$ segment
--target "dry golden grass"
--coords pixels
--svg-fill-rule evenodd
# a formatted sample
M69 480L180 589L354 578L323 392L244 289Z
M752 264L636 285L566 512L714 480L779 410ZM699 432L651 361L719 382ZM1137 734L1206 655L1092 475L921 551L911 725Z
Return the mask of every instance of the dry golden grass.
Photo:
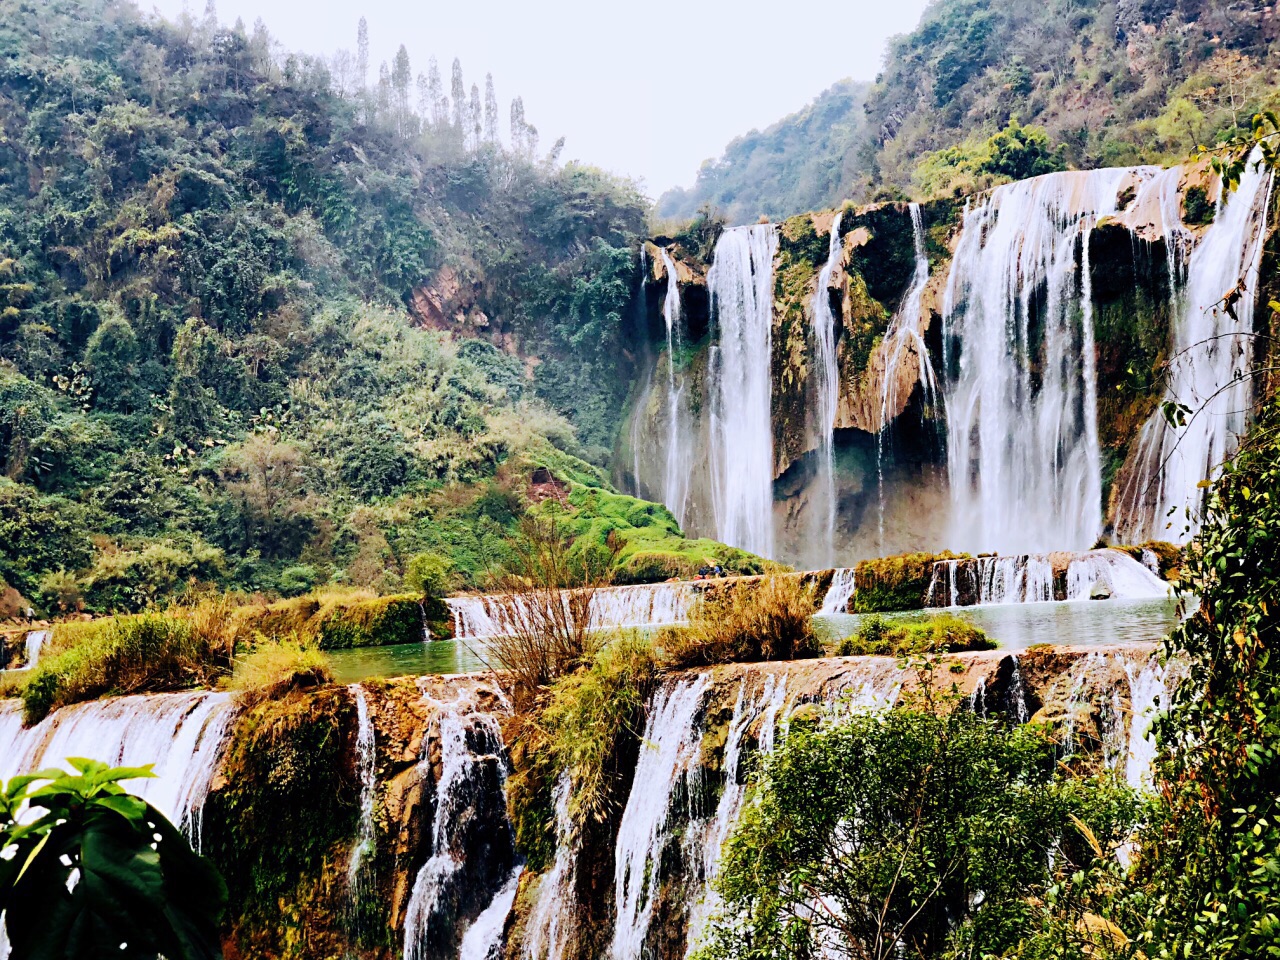
M751 581L740 581L704 598L694 610L686 627L663 631L657 640L667 664L677 668L721 663L797 659L822 655L821 646L814 630L812 618L817 608L814 586L795 576L771 575Z

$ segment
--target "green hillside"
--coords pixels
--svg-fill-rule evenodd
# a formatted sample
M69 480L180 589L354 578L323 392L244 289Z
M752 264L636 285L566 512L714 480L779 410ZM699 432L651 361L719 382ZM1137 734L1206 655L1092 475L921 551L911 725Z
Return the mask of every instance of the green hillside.
M478 90L442 103L434 60L423 82L428 101L419 114L407 50L371 84L340 63L282 53L263 27L221 26L211 17L167 22L115 1L0 2L0 579L45 610L132 608L199 584L291 593L330 581L394 590L411 556L429 550L448 556L462 585L479 583L502 558L534 465L549 465L560 479L607 488L604 471L631 377L636 336L628 312L647 207L630 182L541 155L519 99L511 107L512 148L499 144L496 97L482 110Z

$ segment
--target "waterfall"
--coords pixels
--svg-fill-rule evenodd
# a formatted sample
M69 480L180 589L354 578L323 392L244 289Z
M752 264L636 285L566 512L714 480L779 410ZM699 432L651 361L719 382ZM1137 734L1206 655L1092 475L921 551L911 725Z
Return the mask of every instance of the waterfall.
M25 661L23 667L12 667L7 669L12 671L32 670L37 666L43 648L51 636L51 631L46 630L27 631L24 640L24 647Z
M675 266L667 250L661 247L660 254L667 280L663 309L666 332L667 360L667 435L663 493L663 501L680 526L684 527L692 466L692 425L683 413L685 408L683 383L678 384L675 366L675 352L682 344L681 325L681 301Z
M590 628L595 630L681 624L685 622L698 595L697 589L691 581L598 588L591 595L588 611ZM486 639L508 635L523 624L534 622L531 601L519 595L485 595L447 598L446 603L452 613L455 639L468 640ZM562 593L562 602L569 604L569 590Z
M833 573L831 584L823 600L819 613L826 615L847 613L849 604L856 593L855 568L837 568Z
M1127 743L1125 774L1127 782L1134 789L1151 789L1153 768L1157 747L1152 728L1162 701L1167 705L1166 671L1153 657L1136 674L1132 664L1126 664L1126 671L1129 679L1131 712L1130 726Z
M506 818L505 790L507 767L498 718L474 709L464 691L454 703L431 702L435 705L440 746L440 774L435 786L435 806L430 833L432 854L416 874L406 911L403 954L406 960L423 960L439 954L442 946L457 928L474 929L490 907L497 910L515 864L510 825ZM429 776L430 765L428 741L424 739L419 767L420 776ZM468 903L483 902L470 925L465 924ZM477 933L469 947L478 951L486 934ZM500 870L500 881L494 884L490 877ZM492 928L492 915L485 920L484 929Z
M746 796L747 786L740 769L743 748L748 731L760 720L759 753L768 754L773 750L777 720L786 700L786 678L779 680L772 674L766 676L759 695L749 696L746 691L747 680L740 684L728 730L722 764L725 782L714 816L699 830L691 829L688 837L692 862L688 865L698 881L701 893L691 902L686 939L686 957L691 957L697 950L706 922L716 911L720 901L712 888L722 849L737 821Z
M885 508L884 485L884 461L886 437L891 420L908 398L898 397L898 372L904 350L911 349L918 359L918 381L923 390L926 410L936 406L937 380L920 328L924 294L929 278L929 263L926 249L922 215L920 205L912 202L908 207L913 231L915 267L912 281L886 331L881 348L884 359L879 426L877 437L877 470L879 501L879 521L878 542L883 550Z
M522 865L517 865L491 902L464 932L459 949L459 960L497 960L502 954L502 936L507 918L514 903L523 869Z
M997 187L988 198L967 210L949 278L944 308L944 338L957 353L944 391L954 541L968 549L1006 551L1061 548L1084 549L1096 542L1102 522L1101 457L1098 443L1092 312L1089 287L1088 236L1099 219L1115 213L1119 189L1128 179L1153 176L1155 170L1121 168L1047 175ZM1076 248L1083 249L1083 269L1076 271Z
M1073 557L1067 569L1067 600L1089 600L1104 591L1109 598L1128 599L1155 599L1171 596L1171 586L1129 555L1116 550L1097 550Z
M222 748L236 710L231 694L190 692L112 698L61 708L30 729L21 728L21 705L16 701L0 701L0 780L46 768L64 766L67 757L88 757L111 765L133 767L154 764L155 779L123 780L123 788L147 801L181 828L198 850L200 846L203 804L220 763Z
M615 929L610 951L611 960L640 960L660 883L661 856L672 797L678 782L696 769L701 738L699 715L709 680L701 674L695 678L677 681L657 692L651 705L642 740L642 749L635 771L632 789L619 825L615 854Z
M1127 599L1157 599L1171 596L1171 587L1144 564L1118 549L1101 549L1075 554L1029 554L945 560L934 562L925 607L948 607L1043 602L1056 600ZM1055 590L1055 569L1062 573L1065 586L1060 595Z
M771 412L771 348L773 287L773 260L777 245L776 229L771 223L725 230L717 243L707 282L717 329L710 370L712 500L718 541L767 557L774 555L772 507L773 456Z
M1024 677L1021 673L1017 651L1010 656L1013 662L1013 668L1010 680L1010 694L1014 701L1014 710L1015 718L1020 725L1029 721L1029 712L1027 700L1027 691Z
M1215 219L1189 257L1185 290L1177 300L1165 399L1189 408L1184 426L1172 427L1158 408L1139 434L1135 466L1125 483L1116 525L1119 535L1130 542L1157 539L1185 542L1199 530L1204 481L1212 479L1221 463L1235 452L1237 439L1246 428L1253 396L1249 378L1253 362L1252 330L1273 175L1252 165L1260 155L1255 151L1235 193L1220 198ZM1222 305L1223 298L1238 295L1230 312Z
M366 693L362 685L354 684L347 687L354 700L357 712L356 769L361 785L359 805L360 813L356 837L348 862L348 883L352 908L358 912L369 858L376 852L376 834L374 820L376 792L376 747L375 732L369 712Z
M841 214L837 212L830 228L828 258L819 274L812 305L816 360L815 391L817 395L817 419L820 480L824 509L822 535L827 563L833 562L835 532L837 520L837 502L835 480L834 432L840 389L836 345L836 319L831 308L830 295L831 278L844 256L840 234Z
M534 904L530 912L522 955L525 960L562 960L565 948L572 938L575 929L573 883L576 866L575 836L569 810L572 782L567 771L558 778L553 794L556 829L556 851L552 867L540 882Z

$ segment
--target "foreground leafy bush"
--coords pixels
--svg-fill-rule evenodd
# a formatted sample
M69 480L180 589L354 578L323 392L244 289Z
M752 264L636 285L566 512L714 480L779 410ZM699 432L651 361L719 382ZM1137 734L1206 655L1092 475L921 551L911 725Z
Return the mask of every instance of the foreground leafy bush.
M1033 912L1029 897L1050 884L1051 860L1088 861L1092 854L1073 825L1073 816L1103 836L1124 835L1136 814L1129 789L1111 780L1088 781L1086 790L1059 771L1052 744L1032 728L1008 729L963 710L935 709L928 703L877 714L857 714L829 728L794 722L779 750L763 762L756 803L748 804L724 852L717 888L725 901L700 954L705 960L799 958L820 955L878 958L999 955L1019 942Z
M107 956L136 960L153 960L160 955L176 960L210 960L222 956L218 925L227 901L226 887L211 863L195 853L180 832L157 809L125 792L119 781L153 776L150 767L113 769L94 760L69 759L75 774L50 769L0 785L0 876L0 911L14 959L56 957L65 960L95 960ZM18 817L27 802L39 815Z

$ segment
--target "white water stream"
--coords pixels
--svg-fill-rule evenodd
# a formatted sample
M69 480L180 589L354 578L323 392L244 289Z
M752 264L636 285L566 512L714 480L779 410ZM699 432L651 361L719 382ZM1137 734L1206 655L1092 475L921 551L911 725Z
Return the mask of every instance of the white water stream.
M690 580L682 582L599 588L592 593L588 605L589 628L594 630L680 624L686 622L690 611L698 596L698 590ZM508 635L522 626L536 621L539 614L524 597L516 595L475 595L449 598L445 601L452 613L455 639L464 640L486 639ZM566 592L563 601L567 606L570 602Z
M830 227L827 260L819 273L812 304L813 330L816 357L815 380L816 407L815 414L818 436L819 480L821 491L822 511L815 514L823 519L820 535L823 539L825 563L834 563L834 543L838 507L835 480L834 424L836 420L840 389L836 344L836 318L831 307L831 280L843 257L843 247L840 234L841 214L837 212Z
M357 708L356 771L360 780L359 817L356 837L349 858L347 871L349 895L353 911L358 910L362 895L366 894L372 878L367 875L369 861L376 851L376 834L374 820L376 793L376 739L365 690L360 684L353 684L348 688Z
M774 556L774 538L772 513L773 456L771 350L772 345L773 261L777 246L776 228L772 223L726 229L717 243L708 281L716 332L710 365L711 448L712 498L717 540L766 557Z
M683 378L676 375L676 353L683 343L680 293L675 266L667 250L662 248L660 254L667 280L663 311L666 333L667 363L667 435L665 451L663 502L671 512L680 526L684 526L691 480L693 439L691 418L688 414Z

